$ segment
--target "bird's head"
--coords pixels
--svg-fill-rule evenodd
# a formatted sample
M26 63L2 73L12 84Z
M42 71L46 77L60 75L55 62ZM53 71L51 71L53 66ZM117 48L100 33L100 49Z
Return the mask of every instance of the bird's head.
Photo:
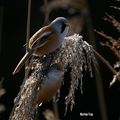
M55 31L59 33L60 34L64 34L65 37L68 33L70 25L69 21L65 18L63 17L58 17L53 21L52 21L51 25L54 30Z

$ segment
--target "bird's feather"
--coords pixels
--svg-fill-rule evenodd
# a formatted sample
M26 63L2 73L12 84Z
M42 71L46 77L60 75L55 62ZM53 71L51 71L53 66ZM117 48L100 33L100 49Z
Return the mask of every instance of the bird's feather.
M53 33L49 31L44 33L39 37L37 37L39 38L35 40L32 45L32 49L36 49L37 47L41 47L45 45L48 39L47 38Z
M18 64L13 72L13 74L14 74L18 73L23 66L26 62L31 56L33 52L33 50L31 50L25 54Z

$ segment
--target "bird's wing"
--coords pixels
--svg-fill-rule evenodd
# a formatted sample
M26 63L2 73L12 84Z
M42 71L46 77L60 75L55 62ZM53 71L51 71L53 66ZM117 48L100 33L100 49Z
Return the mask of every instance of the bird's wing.
M15 73L20 72L18 71L22 68L26 61L27 61L34 51L35 50L39 47L41 47L47 43L48 39L47 38L52 34L54 33L49 31L45 32L44 31L41 35L41 30L39 31L33 35L33 37L31 39L31 44L32 42L31 46L28 47L30 47L29 52L28 51L20 61L16 67L13 73L13 74L17 74Z
M53 33L49 31L47 32L45 32L33 42L32 47L32 49L36 49L37 47L41 47L45 45L46 44L48 39L47 38Z

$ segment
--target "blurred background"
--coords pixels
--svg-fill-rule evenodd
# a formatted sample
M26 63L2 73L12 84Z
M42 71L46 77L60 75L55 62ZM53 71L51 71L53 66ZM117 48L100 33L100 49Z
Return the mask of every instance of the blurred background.
M119 1L111 0L108 1L104 0L91 0L87 1L83 0L43 0L31 0L31 11L30 34L31 37L39 28L48 23L58 16L62 16L67 18L70 20L72 28L71 34L78 33L83 36L83 40L85 40L89 43L96 47L97 50L113 67L115 63L120 61L120 55L119 51L120 49L120 45L117 49L118 51L118 57L115 52L112 48L115 41L120 41L120 23L117 21L120 21L120 12L118 5ZM19 60L21 59L25 52L24 44L26 43L26 30L27 20L28 0L1 0L0 3L0 120L8 120L10 114L14 103L14 99L19 91L21 85L24 77L24 67L17 75L12 75L12 73ZM68 77L66 72L65 78L66 82L64 83L67 85L62 87L60 101L58 102L59 116L61 120L71 120L75 119L77 120L81 120L85 118L85 120L93 119L97 120L101 120L101 114L100 112L98 96L96 82L94 78L90 78L87 72L85 71L83 79L83 94L80 93L80 91L76 91L76 95L75 99L76 103L74 107L72 112L68 111L66 115L64 115L65 110L63 97L68 89L67 82L69 83ZM108 120L120 120L120 81L116 80L114 84L110 87L109 85L113 78L113 75L106 65L99 61L100 67L101 78L102 82L104 95L105 99L105 103ZM40 107L40 116L41 120L45 120L45 110L53 110L52 102L51 101L44 104ZM93 113L93 116L80 116L80 113ZM120 66L118 66L116 71L120 71ZM101 34L102 32L103 30L105 34ZM45 1L48 3L45 5ZM112 38L107 38L112 36ZM97 32L93 31L97 30ZM95 38L96 39L90 39Z

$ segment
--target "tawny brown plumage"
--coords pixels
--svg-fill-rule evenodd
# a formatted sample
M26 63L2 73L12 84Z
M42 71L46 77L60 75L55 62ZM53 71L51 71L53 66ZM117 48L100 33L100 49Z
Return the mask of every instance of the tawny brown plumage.
M68 23L67 19L66 19L62 17L59 17L55 19L52 23L47 26L44 27L39 30L30 38L29 43L29 50L20 61L16 67L13 73L14 74L15 74L22 68L25 63L31 56L32 55L42 56L50 53L51 52L52 52L58 48L64 40L64 37L67 35L69 27L69 23Z

